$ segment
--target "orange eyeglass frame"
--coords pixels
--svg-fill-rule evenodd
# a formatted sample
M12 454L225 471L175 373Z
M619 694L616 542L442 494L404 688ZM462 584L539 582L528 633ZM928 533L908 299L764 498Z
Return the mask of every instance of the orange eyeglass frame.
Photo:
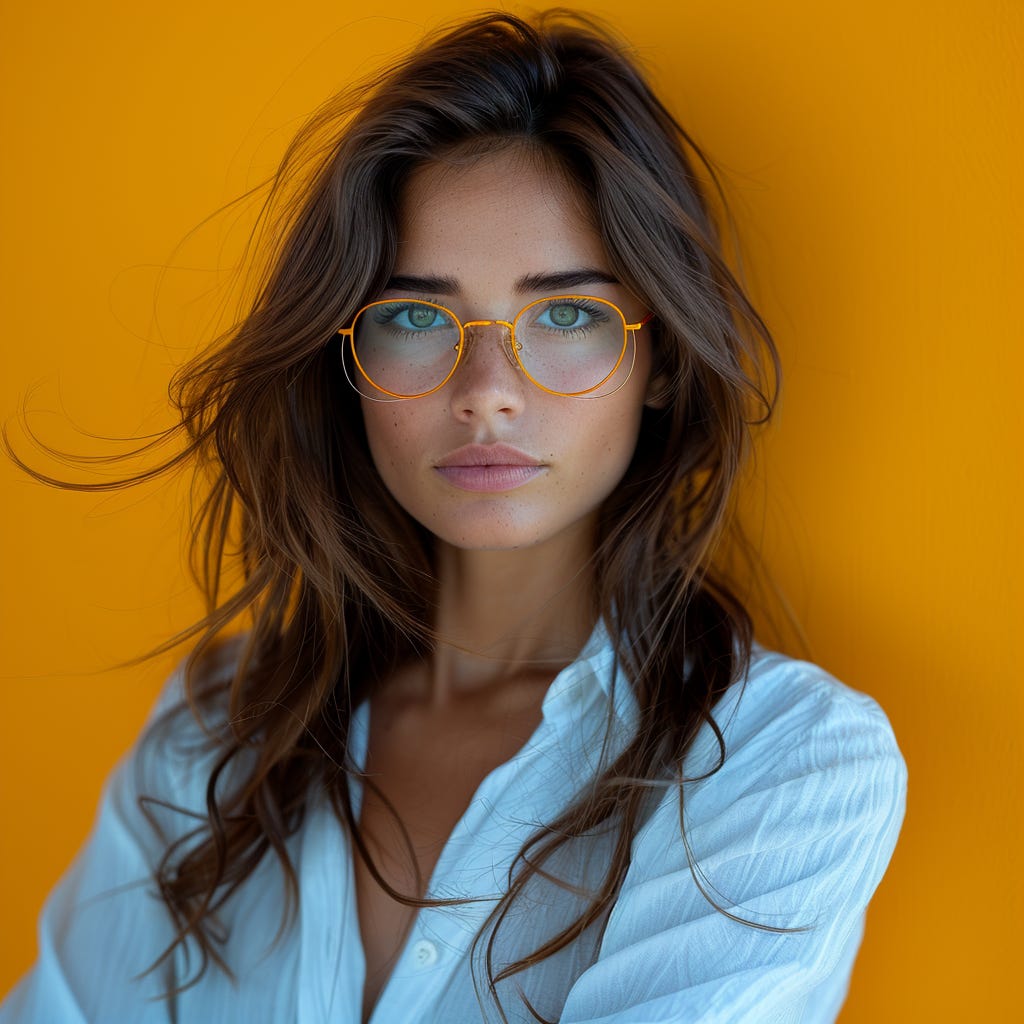
M338 329L337 333L348 340L352 357L361 375L372 387L396 400L409 400L428 396L443 388L453 376L461 363L466 347L466 328L498 325L508 328L509 344L503 347L511 365L518 366L534 386L546 393L561 397L586 398L603 385L617 372L625 354L629 337L652 321L655 313L649 313L636 323L630 323L619 306L610 300L588 295L567 294L544 297L527 304L516 315L513 321L501 319L478 319L463 322L450 308L427 300L402 297L391 299L376 300L361 307L354 316L350 327ZM615 364L602 380L589 388L576 392L564 392L551 389L536 380L519 357L521 347L515 337L515 325L531 308L562 299L592 301L613 308L618 314L623 324L623 345ZM377 306L388 305L402 302L413 302L436 309L449 316L459 329L459 339L456 358L450 370L441 382L429 390L411 395L400 394L381 387L364 369L356 352L354 332L360 317L368 310ZM610 394L620 389L630 379L628 375Z

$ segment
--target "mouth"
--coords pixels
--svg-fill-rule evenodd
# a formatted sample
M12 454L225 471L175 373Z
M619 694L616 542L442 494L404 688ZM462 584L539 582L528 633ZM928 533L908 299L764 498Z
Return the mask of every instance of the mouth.
M467 445L448 453L435 465L435 469L446 481L459 489L474 492L497 492L510 490L523 485L546 471L546 465L539 460L516 448L503 444L487 445Z
M542 461L510 445L497 443L486 445L474 444L461 447L449 453L438 461L436 468L506 466L526 466L541 467Z

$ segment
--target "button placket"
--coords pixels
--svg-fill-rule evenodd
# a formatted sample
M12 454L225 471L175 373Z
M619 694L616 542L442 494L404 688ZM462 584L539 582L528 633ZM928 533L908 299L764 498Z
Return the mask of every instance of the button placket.
M434 868L430 893L440 881L444 896L470 895L470 903L440 908L421 908L399 962L382 990L373 1017L373 1024L399 1020L428 1020L453 972L463 970L463 960L503 889L513 858L541 821L570 798L582 779L592 775L593 765L580 765L580 752L600 748L605 718L591 722L593 704L599 704L611 654L594 648L599 626L588 644L587 656L558 675L544 698L542 723L516 756L494 769L481 783L468 808L451 833ZM616 691L617 706L630 696L621 679ZM577 771L566 771L566 764L575 765Z

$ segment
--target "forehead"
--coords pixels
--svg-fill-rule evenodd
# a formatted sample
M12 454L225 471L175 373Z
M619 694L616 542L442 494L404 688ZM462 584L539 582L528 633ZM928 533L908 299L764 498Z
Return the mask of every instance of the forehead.
M535 154L517 147L462 162L431 163L414 172L403 191L399 208L399 245L395 273L443 273L472 282L487 276L492 279L585 266L607 270L607 256L586 201L563 173Z

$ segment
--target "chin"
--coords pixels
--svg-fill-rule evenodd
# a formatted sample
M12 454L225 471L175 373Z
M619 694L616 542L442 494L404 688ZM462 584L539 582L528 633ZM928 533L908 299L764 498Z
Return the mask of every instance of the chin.
M420 521L440 541L454 548L467 551L501 551L528 550L550 544L575 546L574 542L582 532L590 536L591 516L565 521L525 514L510 514L508 507L497 510L477 510L466 515L452 518L442 524L436 517L431 521Z
M432 532L438 540L452 547L467 551L497 551L526 549L542 543L548 538L542 531L519 529L491 529L475 526L469 526L464 529L450 529Z

